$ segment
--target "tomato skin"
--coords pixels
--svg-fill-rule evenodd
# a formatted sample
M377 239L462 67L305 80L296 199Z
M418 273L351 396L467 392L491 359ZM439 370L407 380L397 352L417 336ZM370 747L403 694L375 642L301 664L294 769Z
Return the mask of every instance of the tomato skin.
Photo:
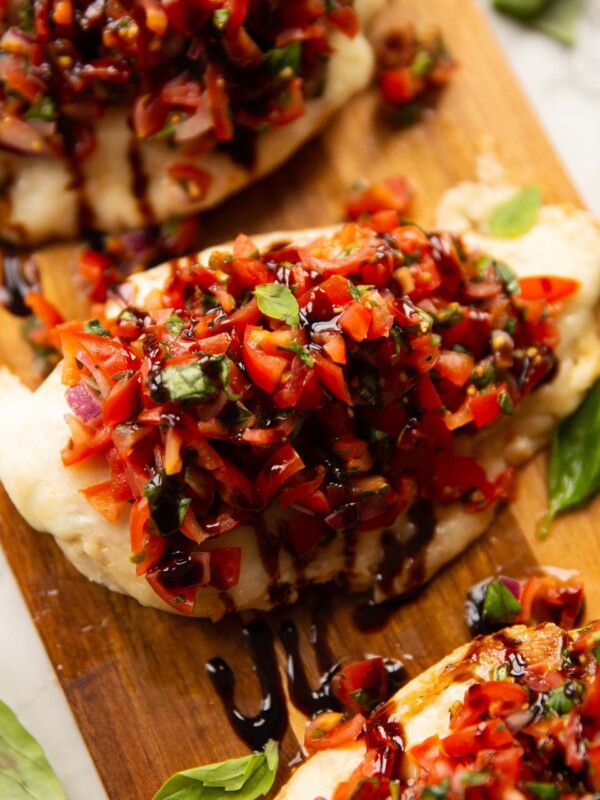
M266 463L256 481L256 485L265 507L269 504L284 484L295 474L305 467L304 463L292 445L288 442L281 447Z
M528 276L519 279L520 295L524 300L544 300L550 303L558 302L572 296L580 289L580 281L569 278L554 276Z
M129 419L133 416L141 404L140 383L140 378L139 374L134 374L129 377L119 380L112 388L108 396L104 401L103 406L103 421L105 425L116 425Z
M378 657L344 664L332 679L332 690L335 696L350 713L369 713L378 705L387 699L388 685L388 677L383 658ZM362 692L362 698L357 700L357 693Z
M241 549L238 547L221 547L221 548L210 549L211 586L221 591L225 591L237 585L239 582L241 567Z
M409 210L413 195L412 187L404 176L395 176L376 183L352 193L346 203L346 215L352 219L357 219L362 215L393 210L397 214L404 214ZM397 215L395 219L397 226Z
M110 480L79 490L90 503L108 522L113 523L119 518L119 505L113 498L112 483Z
M480 428L490 423L499 417L502 414L499 402L500 393L507 390L505 386L501 386L487 392L476 395L469 400L469 405L472 412L475 424Z
M366 720L364 716L359 713L346 722L342 722L342 715L326 712L314 718L306 729L304 742L306 749L310 752L314 752L342 747L357 739L364 727ZM322 734L323 729L327 732Z
M403 104L412 102L423 90L423 83L421 79L414 75L409 67L402 67L384 72L379 81L379 87L384 101L391 105Z
M244 332L244 363L253 382L262 389L270 394L278 387L282 376L288 365L288 359L281 356L268 355L261 347L261 341L268 338L268 332L256 326L247 325Z
M339 365L335 364L326 357L315 351L312 354L315 360L315 370L319 380L326 390L337 399L349 406L353 406L353 402L342 369Z
M442 351L437 360L435 368L441 374L455 386L463 386L469 379L473 370L474 364L474 360L471 355L449 351Z

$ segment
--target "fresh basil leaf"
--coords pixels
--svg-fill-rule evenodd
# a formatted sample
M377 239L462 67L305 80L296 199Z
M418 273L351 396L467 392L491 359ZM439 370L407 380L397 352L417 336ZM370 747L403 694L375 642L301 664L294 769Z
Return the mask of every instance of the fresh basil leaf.
M184 519L191 501L184 493L183 485L174 479L167 476L164 471L161 471L145 484L144 495L148 498L151 518L157 530L158 534L164 537L170 536L178 531Z
M532 20L532 25L539 30L567 46L572 46L576 43L577 25L583 9L583 0L553 0L544 11Z
M522 610L522 606L507 586L501 580L492 580L487 586L482 609L482 617L487 622L504 624L515 620L515 619Z
M446 800L448 795L447 793L448 787L448 779L443 779L439 785L435 786L427 786L423 789L422 794L423 800Z
M189 364L168 366L159 373L159 383L170 401L205 402L215 397L218 393L218 388L214 382L204 371L200 362L194 362Z
M24 729L11 709L0 701L0 797L15 800L66 800L66 797L41 747L31 735Z
M299 325L299 307L296 299L289 288L276 283L258 285L255 289L255 293L260 311L266 316L282 321L290 325Z
M272 49L267 52L267 61L270 69L273 74L279 76L282 72L290 77L298 73L301 65L301 45L299 41L286 46Z
M314 358L307 347L298 343L292 342L289 346L277 348L284 351L291 352L298 356L301 362L306 366L310 368L314 367Z
M490 777L489 771L485 770L469 770L461 772L461 781L464 786L479 786L489 781Z
M92 319L84 324L84 332L88 334L98 335L104 337L111 338L110 332L100 323L98 319Z
M376 287L373 285L355 285L350 280L348 287L353 300L360 300L363 294L370 290Z
M492 235L501 238L515 238L524 234L532 228L536 221L541 204L541 193L538 186L533 185L525 188L516 194L512 198L495 209L490 219L489 224Z
M531 19L545 10L552 0L494 0L494 5L495 9L507 15L521 19Z
M215 356L209 356L203 363L204 369L209 373L211 377L218 380L228 400L236 402L241 398L242 394L235 394L230 391L229 387L230 365L230 361L225 354L220 354Z
M550 690L544 704L546 711L551 711L560 716L568 714L574 706L582 701L584 693L584 685L576 681L567 681L561 686Z
M559 800L560 794L559 788L549 783L532 782L525 784L525 788L528 793L533 796L534 800Z
M520 288L518 277L514 271L506 264L502 262L494 260L493 263L494 268L497 275L502 282L507 293L512 295L518 293Z
M538 531L540 537L545 537L556 514L567 509L583 504L594 496L600 489L600 380L595 383L582 403L575 412L561 422L555 431L549 468L549 510Z
M154 796L153 800L253 800L266 794L272 788L278 767L278 743L270 739L262 753L257 753L240 758L180 772L171 777Z
M175 313L174 312L168 320L167 320L165 324L170 333L175 337L179 336L179 335L185 326L185 322L180 316Z
M25 119L34 120L52 121L56 119L57 111L56 106L51 97L43 95L39 95L24 115Z

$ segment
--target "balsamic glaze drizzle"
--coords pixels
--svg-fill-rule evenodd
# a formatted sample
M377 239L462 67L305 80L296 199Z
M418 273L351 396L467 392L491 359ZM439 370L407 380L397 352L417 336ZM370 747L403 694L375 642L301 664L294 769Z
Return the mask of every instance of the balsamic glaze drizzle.
M220 698L225 712L237 736L254 751L262 750L269 739L281 740L287 727L288 717L284 693L277 665L272 634L267 624L258 619L249 623L243 630L247 645L255 665L262 692L261 708L258 714L252 717L244 715L234 704L235 684L234 673L226 662L220 658L211 659L206 665L206 670L215 690Z
M31 311L23 301L29 290L39 290L39 278L34 260L27 251L3 245L0 251L1 262L0 275L0 302L8 311L17 316L25 317L30 315Z

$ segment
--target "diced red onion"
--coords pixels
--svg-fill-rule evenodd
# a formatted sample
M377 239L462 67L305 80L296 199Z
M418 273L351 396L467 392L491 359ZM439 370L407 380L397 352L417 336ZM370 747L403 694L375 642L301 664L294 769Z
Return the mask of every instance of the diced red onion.
M505 718L505 722L510 732L514 735L521 731L525 727L531 723L535 717L535 712L531 708L517 711Z
M178 142L188 141L199 137L207 133L213 128L213 123L206 101L194 114L176 126L175 131L175 140Z
M102 406L99 400L93 394L85 383L80 383L66 390L66 395L67 403L77 418L87 426L97 420L102 414Z
M516 597L517 601L520 597L521 589L521 585L519 581L509 577L501 576L497 579Z

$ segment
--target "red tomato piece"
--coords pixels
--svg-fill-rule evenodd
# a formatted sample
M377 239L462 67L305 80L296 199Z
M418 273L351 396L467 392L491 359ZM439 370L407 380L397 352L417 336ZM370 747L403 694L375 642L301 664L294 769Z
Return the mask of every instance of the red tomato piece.
M326 712L316 717L308 726L305 732L305 747L310 752L314 752L342 747L357 739L364 727L366 720L362 714L358 714L346 722L342 722L342 715L332 712Z
M367 336L372 318L372 313L365 305L356 300L351 302L343 312L338 321L339 326L344 332L348 336L353 340L359 342L364 340Z
M269 355L262 349L262 343L268 340L269 332L259 327L248 325L244 332L244 363L253 382L262 389L270 394L274 392L280 384L281 378L289 363L287 358L280 356Z
M353 406L353 403L344 374L342 367L332 362L325 356L315 351L311 351L315 361L315 370L320 382L327 391L337 399L349 406Z
M581 286L580 281L570 278L554 276L530 276L519 279L520 295L524 300L544 300L549 303L553 303L568 298L577 292Z
M332 682L332 691L345 709L352 713L362 713L368 715L378 705L387 700L388 692L388 677L383 658L375 657L342 665L338 672L334 676Z
M362 215L375 213L387 210L392 210L403 215L409 210L413 195L412 187L404 176L394 176L353 192L348 199L345 207L346 215L352 219L356 219Z

